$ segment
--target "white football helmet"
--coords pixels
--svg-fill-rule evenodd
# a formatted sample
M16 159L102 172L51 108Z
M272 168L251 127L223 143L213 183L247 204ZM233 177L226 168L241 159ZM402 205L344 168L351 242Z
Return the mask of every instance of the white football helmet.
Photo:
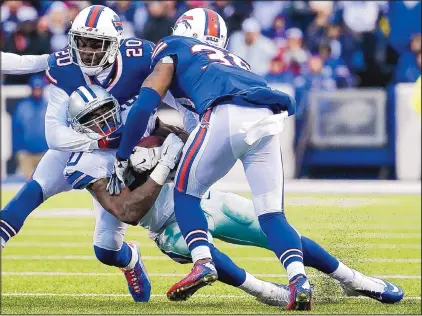
M70 52L75 63L79 65L84 73L90 76L97 75L105 68L114 63L117 56L122 38L123 28L122 22L117 14L111 9L107 7L99 5L93 5L82 10L75 18L69 31L68 37Z
M97 139L105 137L117 130L122 126L121 108L118 102L108 91L101 87L96 85L89 85L85 86L82 86L75 90L70 96L70 102L67 111L68 121L73 129L81 133L87 134L90 138Z
M227 43L227 30L226 23L220 15L214 11L206 8L195 8L186 12L177 20L173 29L173 35L176 35L195 38L207 44L223 48L225 48Z

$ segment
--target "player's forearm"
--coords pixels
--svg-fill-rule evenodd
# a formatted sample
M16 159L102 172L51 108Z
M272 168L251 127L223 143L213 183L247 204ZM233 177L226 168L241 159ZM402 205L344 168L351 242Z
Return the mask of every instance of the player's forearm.
M40 55L26 55L22 56L17 54L1 52L1 72L4 74L10 74L19 75L23 74L34 73L46 70L48 67L48 54Z
M153 132L152 135L160 136L164 138L165 138L171 133L175 133L173 134L177 135L185 144L187 140L189 136L189 135L186 131L176 126L166 124L159 119L157 117L156 123L156 127Z
M123 198L122 208L120 213L121 221L125 222L130 224L137 223L144 217L153 206L160 193L162 186L158 184L149 177L145 183L128 194Z
M89 189L94 195L103 208L122 222L132 225L137 225L142 218L146 215L153 206L159 194L162 187L150 178L146 182L131 192L130 192L128 188L124 188L121 194L117 196L110 196L106 190L107 184L107 179L102 179L92 184Z

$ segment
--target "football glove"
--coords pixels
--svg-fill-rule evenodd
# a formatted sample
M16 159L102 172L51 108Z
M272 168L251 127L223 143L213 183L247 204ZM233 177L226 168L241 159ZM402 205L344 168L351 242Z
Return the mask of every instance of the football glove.
M119 159L119 157L117 157L115 161L112 174L110 179L106 188L110 195L118 195L122 192L121 191L125 186L125 180L127 172L128 172L129 160L125 159Z
M162 150L162 147L147 148L138 146L134 148L134 149L130 157L130 164L136 172L140 173L151 170L156 166L160 158Z
M180 158L180 155L182 151L184 144L182 140L179 137L172 133L170 133L165 140L162 146L161 145L162 150L160 159L159 159L158 163L172 170L174 169L176 165Z

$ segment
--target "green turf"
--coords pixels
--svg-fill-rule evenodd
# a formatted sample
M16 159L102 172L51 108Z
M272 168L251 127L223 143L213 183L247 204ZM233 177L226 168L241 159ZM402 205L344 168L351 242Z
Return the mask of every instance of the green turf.
M11 240L2 252L2 290L1 313L6 314L275 314L286 313L278 308L264 306L237 289L218 283L203 289L187 302L175 303L168 301L164 295L169 287L182 277L162 275L175 274L182 275L188 272L190 265L179 265L164 256L148 238L146 231L137 227L129 227L126 240L137 240L140 244L146 267L151 276L154 295L148 304L134 304L128 295L124 278L116 268L105 266L96 261L92 249L92 234L95 219L88 217L33 217L29 218L18 236ZM315 300L312 313L319 314L421 314L421 308L421 210L421 200L419 196L349 195L345 196L287 195L286 200L286 211L291 223L306 236L313 238L348 264L368 274L391 276L387 278L401 286L405 291L407 300L395 305L384 305L369 299L345 299L332 281L309 269L314 289ZM253 274L267 274L263 279L275 282L286 282L285 273L271 252L267 250L241 246L234 246L216 240L216 245L230 256L240 265ZM41 209L80 208L91 208L92 202L89 194L72 192L55 197L45 203ZM13 196L13 192L2 192L2 206Z

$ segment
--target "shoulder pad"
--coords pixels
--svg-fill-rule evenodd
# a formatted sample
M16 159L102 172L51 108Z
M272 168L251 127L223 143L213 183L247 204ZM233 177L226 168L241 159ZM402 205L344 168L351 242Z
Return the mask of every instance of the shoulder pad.
M73 60L68 49L65 49L54 53L49 55L48 62L48 67L49 67L46 71L46 75L50 82L55 85L62 89L70 95L75 89L82 85L85 85L86 83L81 70L77 65L73 63Z
M167 36L158 42L152 54L151 61L151 68L154 68L157 63L163 58L167 56L177 56L181 53L181 49L185 47L190 45L189 40L191 39L185 37L179 36Z
M90 184L95 182L99 179L106 178L110 175L113 165L115 157L113 152L107 151L96 150L92 152L84 152L74 153L69 157L64 170L64 177L73 188L81 190L85 188Z

